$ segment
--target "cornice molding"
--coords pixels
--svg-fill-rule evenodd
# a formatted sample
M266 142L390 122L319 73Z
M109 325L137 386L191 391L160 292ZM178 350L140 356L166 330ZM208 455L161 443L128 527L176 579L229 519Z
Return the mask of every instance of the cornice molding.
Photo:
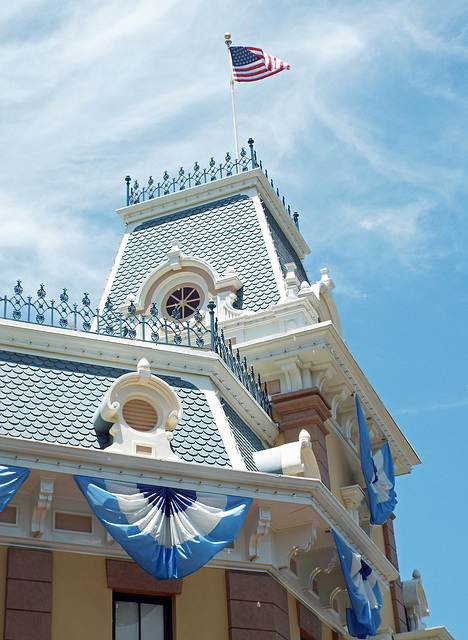
M105 450L93 450L48 443L28 441L27 451L24 446L24 440L1 436L2 463L25 467L44 474L88 475L94 477L131 482L140 482L144 477L145 483L162 483L166 486L198 491L201 484L204 491L249 497L259 500L263 504L292 503L309 508L323 520L328 527L333 527L350 545L356 549L375 570L385 585L399 577L399 572L351 517L343 506L319 480L247 471L215 466L171 461L163 461L116 453L112 454Z
M367 409L406 468L407 472L411 471L412 466L420 464L420 459L386 408L354 358L346 344L342 339L331 321L327 321L299 328L286 334L280 333L240 343L236 345L252 364L264 362L269 362L270 368L272 361L287 357L300 356L302 362L313 361L312 352L321 348L329 352L330 358L340 369L349 386L350 390L358 393L362 403Z
M169 194L137 204L118 209L117 213L127 225L134 225L146 220L228 197L233 195L244 194L250 197L258 193L289 239L301 260L310 253L310 249L294 223L283 206L282 202L260 168L256 168L244 172L223 178L204 184L188 188L173 194Z
M242 384L218 356L214 352L186 347L180 347L99 335L95 334L17 322L8 320L0 320L0 348L8 351L40 354L45 357L70 360L126 369L134 371L139 360L146 357L154 373L181 376L193 376L208 378L238 413L252 428L260 438L273 445L279 433L277 426L254 399Z

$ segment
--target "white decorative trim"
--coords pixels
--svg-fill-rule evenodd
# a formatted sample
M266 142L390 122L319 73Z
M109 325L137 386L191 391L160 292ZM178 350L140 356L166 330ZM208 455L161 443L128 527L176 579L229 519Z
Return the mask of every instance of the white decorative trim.
M304 428L299 435L298 441L289 443L272 448L255 452L252 454L257 467L262 472L289 475L295 475L302 474L306 477L320 479L320 473L316 459L312 449L309 433Z
M151 301L155 301L163 316L166 312L163 303L169 292L176 287L192 284L203 292L200 307L205 306L213 295L216 299L218 320L241 316L245 311L236 309L232 306L237 297L237 292L243 284L233 266L228 266L222 276L205 260L183 254L178 241L173 241L172 248L166 255L166 260L158 265L144 280L136 294L129 293L120 308L121 312L125 314L131 298L136 308L136 313L144 313L149 305L148 296L152 290Z
M117 210L118 215L128 224L135 224L145 220L206 203L236 195L246 195L250 197L259 194L290 241L301 261L306 254L310 253L310 249L286 210L280 199L260 167L244 172L186 189L173 194L169 194L140 203L121 208Z
M348 512L355 522L359 524L359 513L363 499L365 498L365 493L359 485L352 485L350 486L342 487L340 491L347 510Z
M279 550L277 551L276 564L280 570L285 569L289 570L292 558L296 556L300 553L308 553L317 540L318 534L317 529L311 521L309 524L296 527L281 532L281 545Z
M298 296L300 282L296 275L295 270L297 267L294 262L284 264L287 271L286 275L283 280L284 284L286 299L296 299Z
M182 407L177 396L171 387L164 381L151 374L149 362L145 359L141 359L137 366L137 372L125 374L115 380L109 388L94 415L93 422L97 431L103 433L108 432L113 438L113 444L105 450L109 453L144 455L154 459L175 460L181 459L172 452L169 442L172 438L172 432L182 415ZM128 425L124 417L123 411L125 403L133 399L141 399L148 403L154 410L158 420L152 429L146 431L137 430Z
M195 386L202 387L209 378L217 388L222 389L223 395L260 438L273 445L278 437L278 428L243 385L224 363L217 354L211 351L131 340L63 329L23 323L0 319L0 344L3 349L16 353L23 352L55 358L128 369L135 368L140 357L145 357L161 374L185 376L193 374Z
M357 363L332 322L328 321L311 326L301 327L287 335L279 333L236 343L247 358L258 362L254 365L264 379L271 379L271 376L277 376L276 368L278 364L288 358L292 359L299 357L305 366L314 361L314 353L322 349L319 362L327 362L322 366L322 370L329 369L342 377L342 383L359 394L362 403L367 409L383 435L389 442L395 455L394 460L397 475L410 472L412 466L420 463L418 456L390 415ZM352 447L348 444L349 450L354 452ZM267 370L269 377L265 376Z
M283 476L280 483L275 475L201 464L156 460L134 455L113 454L107 449L101 451L40 442L28 441L27 451L22 440L0 435L0 446L4 463L28 468L34 473L84 475L111 480L145 483L198 491L201 483L207 492L227 495L240 495L257 499L263 504L272 505L276 509L294 507L294 512L301 512L304 523L293 527L291 531L283 530L276 532L282 548L275 561L277 567L288 565L287 551L298 547L304 550L318 530L333 527L349 546L358 552L373 569L384 586L399 577L399 572L354 521L340 503L319 480L289 476ZM288 519L282 524L291 527Z
M258 505L258 509L256 513L257 519L258 517L256 530L251 535L249 541L249 559L252 561L256 560L260 555L259 546L263 537L269 534L271 522L271 511L270 507L262 505Z
M412 580L402 581L402 591L403 603L405 607L408 621L409 631L417 631L425 629L426 625L422 622L422 618L429 616L429 610L426 595L421 580L421 574L416 568L412 575Z
M54 488L54 479L47 477L40 477L38 482L31 496L31 499L34 506L32 514L31 525L31 536L38 538L43 535L45 528L45 520L47 512L50 511L52 503Z
M256 195L252 199L265 243L269 259L274 275L280 300L285 300L285 288L283 275L280 263L276 251L266 217L261 203L260 196Z
M237 444L223 409L220 404L220 403L217 391L207 389L205 392L205 396L209 405L215 422L232 466L236 469L243 470L247 468L243 459L243 458L238 449Z

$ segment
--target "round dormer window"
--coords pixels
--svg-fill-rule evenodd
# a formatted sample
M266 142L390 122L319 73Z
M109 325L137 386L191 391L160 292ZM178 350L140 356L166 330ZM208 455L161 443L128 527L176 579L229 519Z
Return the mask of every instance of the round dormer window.
M167 317L170 318L174 317L174 310L177 308L180 320L186 320L192 317L196 311L196 310L200 308L202 303L202 294L198 288L193 285L181 285L171 291L167 297L164 307Z
M122 415L126 423L132 428L138 431L149 431L156 427L158 420L158 415L153 405L147 401L140 398L133 398L125 403L122 409Z

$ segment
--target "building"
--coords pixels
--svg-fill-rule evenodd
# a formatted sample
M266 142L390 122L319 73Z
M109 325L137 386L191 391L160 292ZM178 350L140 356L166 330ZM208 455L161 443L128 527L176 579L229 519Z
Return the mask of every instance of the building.
M399 575L392 517L381 525L371 525L361 466L354 394L359 397L374 449L389 442L396 476L407 473L420 461L348 350L332 294L334 284L325 268L316 282L309 282L302 263L309 250L293 216L258 163L251 139L248 152L202 171L196 163L193 171L141 187L127 178L127 206L117 211L127 228L97 313L86 294L79 305L73 305L64 289L59 301L51 302L41 284L36 299L26 296L19 281L11 297L5 296L0 331L0 397L3 510L0 516L0 582L5 640L111 639L238 640L335 640L351 638L346 626L350 599L332 531L366 562L382 593L381 621L376 636L381 640L452 640L445 628L425 629L428 607L418 571L409 580ZM149 532L158 527L167 537L154 553L136 534L139 515L152 519L151 504L159 504L158 521L148 521ZM211 543L199 543L206 533Z

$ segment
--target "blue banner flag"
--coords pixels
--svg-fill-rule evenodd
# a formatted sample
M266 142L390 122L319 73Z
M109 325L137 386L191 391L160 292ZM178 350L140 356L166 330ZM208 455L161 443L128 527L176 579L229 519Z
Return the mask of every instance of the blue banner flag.
M252 499L150 485L109 481L81 476L75 476L75 481L86 498L94 513L109 533L140 566L154 577L161 580L184 577L198 570L237 536L251 503Z
M372 457L371 441L357 394L355 398L359 431L361 462L362 469L368 492L369 507L371 516L370 520L371 524L380 525L384 523L395 509L395 480L393 462L389 445L387 441Z
M14 496L19 488L30 474L30 470L25 468L12 466L0 466L0 513L5 508Z
M374 636L381 622L380 610L382 606L382 601L379 586L374 573L370 566L364 561L360 555L353 552L336 532L332 530L352 608L346 610L348 631L354 638L365 639L368 635Z

